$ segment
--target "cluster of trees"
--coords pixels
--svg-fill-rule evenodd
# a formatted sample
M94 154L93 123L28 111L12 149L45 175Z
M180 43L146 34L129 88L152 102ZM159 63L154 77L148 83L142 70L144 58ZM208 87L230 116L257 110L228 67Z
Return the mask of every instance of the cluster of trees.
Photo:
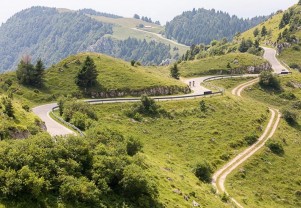
M56 63L71 54L75 54L82 51L86 51L88 47L95 43L100 38L106 34L113 34L112 25L101 23L83 14L71 12L60 13L54 8L38 7L34 7L29 9L24 10L10 18L6 23L1 25L0 30L0 54L1 58L0 63L2 70L10 70L15 69L19 61L18 57L25 51L29 54L32 54L33 62L40 58L44 60L46 66Z
M247 52L254 55L260 55L260 54L262 50L259 43L259 40L256 39L254 42L250 39L247 40L243 39L242 40L238 48L239 51L243 53Z
M138 14L134 14L134 18L136 19L140 19L143 21L150 23L153 23L159 25L161 25L159 21L155 21L153 22L153 20L152 19L145 16L146 17L142 16L141 19L140 17Z
M140 155L141 145L138 139L130 138L126 139L117 132L101 129L94 129L94 132L89 132L87 137L52 138L44 133L26 140L1 141L0 150L2 153L0 160L1 165L0 170L0 194L1 200L14 201L14 207L18 204L28 204L35 207L52 207L58 204L63 204L63 206L78 207L160 207L157 203L158 192L155 178L149 173L147 164Z
M125 40L120 41L110 38L103 38L103 41L98 41L98 44L94 46L93 51L103 53L119 58L123 59L127 61L135 60L144 65L158 65L164 60L171 58L170 49L170 45L165 45L165 44L154 41L147 42L146 40L139 40L135 38L129 38Z
M31 60L29 56L24 56L20 62L18 66L18 68L16 72L17 78L20 84L28 85L30 86L41 87L43 84L44 69L45 70L44 64L41 59L38 59L35 66L32 63L31 65Z
M93 108L87 103L83 101L79 101L74 98L66 97L60 97L58 101L59 111L60 116L62 116L65 121L69 122L75 126L82 130L86 130L91 126L93 122L98 120L96 113L95 113Z
M215 39L219 40L225 37L230 41L237 33L245 31L253 27L266 20L268 18L265 16L257 17L250 19L241 19L236 16L231 16L227 13L219 11L202 9L194 10L185 12L181 15L176 17L170 22L166 24L165 34L167 38L171 39L175 39L179 42L191 46L191 45L203 43L208 44Z
M292 17L294 13L293 14L293 10L289 10L289 11L284 13L282 17L281 21L279 25L279 29L281 29L288 25L290 23L291 17Z
M116 19L123 18L123 17L118 15L106 13L96 11L92 9L82 9L77 11L82 14L86 14L96 16L100 16Z
M258 39L260 34L262 38L263 37L264 37L268 35L268 32L266 26L263 26L261 30L261 31L257 28L255 28L255 30L253 32L254 37L256 38L257 37Z

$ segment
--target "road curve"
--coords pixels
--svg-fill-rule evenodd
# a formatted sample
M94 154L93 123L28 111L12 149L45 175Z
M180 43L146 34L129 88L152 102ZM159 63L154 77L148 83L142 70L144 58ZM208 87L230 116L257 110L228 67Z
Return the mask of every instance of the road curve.
M265 47L261 47L264 49L264 53L263 57L272 65L272 69L273 69L275 73L280 74L283 72L289 72L289 70L281 64L277 58L276 59L277 51L274 49Z

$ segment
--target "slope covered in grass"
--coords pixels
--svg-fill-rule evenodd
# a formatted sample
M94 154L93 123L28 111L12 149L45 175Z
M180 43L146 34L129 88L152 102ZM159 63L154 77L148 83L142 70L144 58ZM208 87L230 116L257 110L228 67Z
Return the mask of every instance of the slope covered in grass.
M210 57L192 61L182 62L179 66L180 72L182 77L200 76L204 75L223 74L242 74L247 73L247 68L250 66L258 66L267 63L263 58L253 55L245 53L230 53L225 55L219 56Z
M197 162L205 160L212 164L214 170L221 166L247 146L244 141L244 137L254 133L259 135L266 124L269 114L265 106L242 100L226 96L220 97L209 98L204 100L207 107L207 112L201 112L199 108L200 99L184 101L162 102L157 103L170 115L156 118L143 116L142 121L138 122L131 119L127 116L127 112L132 110L132 104L107 104L94 107L101 121L91 127L89 131L94 131L94 129L109 129L116 130L129 137L139 138L142 142L144 146L144 156L151 165L150 169L151 173L157 175L159 187L159 200L167 207L190 207L193 200L197 201L203 207L226 207L231 205L222 203L219 197L215 195L210 184L203 183L196 178L193 171ZM183 196L189 196L188 201L184 200Z
M134 96L139 96L144 93L155 95L174 94L187 92L189 91L186 85L179 81L160 74L156 73L156 69L150 70L140 66L134 67L129 63L124 61L100 54L90 53L81 53L83 54L74 55L47 69L45 73L45 78L44 87L37 89L30 87L26 87L18 84L14 73L2 74L1 77L3 81L1 85L5 85L5 80L12 79L13 84L5 90L12 91L20 97L24 98L37 103L53 101L61 95L72 95L80 98L103 97ZM93 89L89 89L85 93L85 89L80 89L75 83L75 78L83 63L87 56L90 56L94 61L97 67L99 74L97 79L98 83ZM101 97L100 93L104 93Z
M12 116L10 116L6 113L7 111L6 107L4 104L4 99L7 99L6 95L0 92L0 140L9 139L23 139L29 137L30 135L34 135L42 131L42 129L44 126L39 118L29 111L29 107L25 104L15 99L12 100Z
M245 207L264 207L268 208L279 207L301 207L301 201L300 195L301 187L300 179L301 165L300 153L301 149L301 132L301 121L300 104L298 105L301 99L301 75L296 72L291 75L280 78L283 92L275 92L263 89L257 85L247 90L244 94L267 104L272 105L279 109L284 107L289 108L297 114L298 118L295 124L288 124L283 118L271 141L279 143L284 148L284 153L278 155L274 153L266 146L253 157L244 165L235 171L227 180L227 189L230 195L236 199Z

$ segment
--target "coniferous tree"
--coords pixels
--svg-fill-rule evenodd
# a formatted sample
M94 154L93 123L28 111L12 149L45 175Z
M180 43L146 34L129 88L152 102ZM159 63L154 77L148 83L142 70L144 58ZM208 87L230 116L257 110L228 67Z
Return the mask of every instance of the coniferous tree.
M33 80L32 80L35 75L35 70L33 65L31 64L30 59L27 55L26 57L23 57L18 66L18 68L16 72L17 78L20 84L31 85L33 84Z
M86 87L91 87L95 85L97 81L98 72L97 72L95 63L94 63L93 59L88 56L87 57L82 68L78 73L76 77L76 84L81 87L88 88Z
M174 79L179 79L180 75L177 64L176 62L171 68L170 73L171 77L176 78Z
M10 117L14 118L14 111L11 99L7 98L5 98L3 99L3 103L5 110L4 108L4 113Z
M40 59L39 58L35 66L35 79L34 77L35 85L37 86L41 86L43 83L44 70L45 70L44 64L42 60Z
M263 37L267 35L268 34L267 30L265 26L263 26L261 32L261 36Z
M257 27L253 32L254 37L257 37L259 34L259 29Z

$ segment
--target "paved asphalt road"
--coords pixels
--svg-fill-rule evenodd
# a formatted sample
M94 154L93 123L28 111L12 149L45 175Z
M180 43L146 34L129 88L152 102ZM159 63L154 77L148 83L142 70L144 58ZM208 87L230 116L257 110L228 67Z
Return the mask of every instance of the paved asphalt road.
M276 57L277 52L275 52L277 51L271 48L263 47L261 47L265 50L264 55L263 57L267 60L268 60L270 64L271 64L273 69L275 73L280 74L282 72L289 72L288 69L281 64Z

